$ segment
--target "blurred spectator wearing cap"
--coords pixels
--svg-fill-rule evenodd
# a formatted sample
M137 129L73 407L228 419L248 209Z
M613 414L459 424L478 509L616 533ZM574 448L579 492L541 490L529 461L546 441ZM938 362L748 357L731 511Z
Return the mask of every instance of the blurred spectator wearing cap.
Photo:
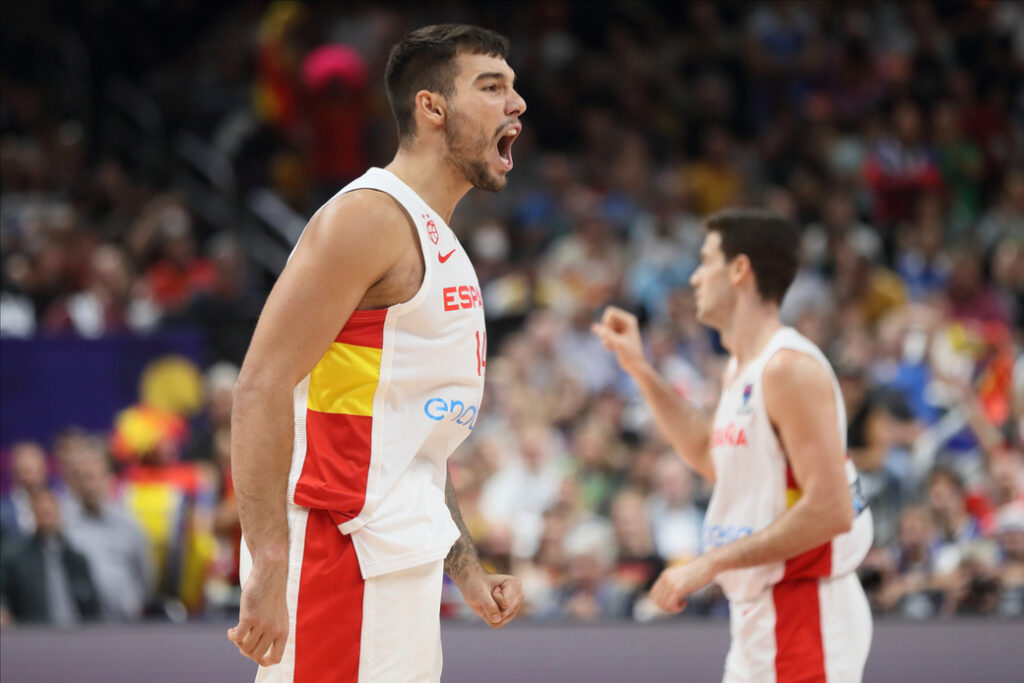
M133 620L141 617L152 588L153 574L147 544L137 524L113 496L113 481L107 454L102 444L95 439L89 439L69 454L67 468L71 500L66 507L65 533L70 544L85 556L98 592L103 613L106 618L117 620Z
M56 497L46 488L33 492L31 504L36 526L34 533L11 547L0 560L0 623L44 623L56 626L69 626L82 622L101 618L101 605L86 558L70 546L61 531L61 515Z
M319 205L364 171L366 164L366 116L367 68L363 59L355 49L346 45L325 45L312 50L302 64L302 75L309 121L309 169L315 186L313 203Z
M205 573L216 552L216 542L213 532L217 487L216 469L180 461L181 451L190 431L184 417L197 408L201 391L198 371L185 359L170 357L154 361L144 374L142 383L144 401L117 414L111 438L112 451L123 467L123 500L128 511L143 530L156 572L156 591L172 618L184 617L182 608L196 612L202 607Z
M11 486L6 495L0 498L0 523L4 540L30 536L36 531L36 523L33 512L32 495L48 488L48 467L46 453L38 443L24 440L13 445L10 452L9 465L12 478Z

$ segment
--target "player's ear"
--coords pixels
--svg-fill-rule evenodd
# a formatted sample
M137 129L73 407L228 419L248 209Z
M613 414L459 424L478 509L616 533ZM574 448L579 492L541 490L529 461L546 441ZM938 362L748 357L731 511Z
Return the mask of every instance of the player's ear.
M729 263L730 275L733 284L738 284L743 278L752 273L752 267L749 258L746 254L739 254Z
M435 126L439 127L444 124L447 114L447 106L444 98L441 94L424 89L417 92L415 99L415 110L417 118L422 118L428 126Z

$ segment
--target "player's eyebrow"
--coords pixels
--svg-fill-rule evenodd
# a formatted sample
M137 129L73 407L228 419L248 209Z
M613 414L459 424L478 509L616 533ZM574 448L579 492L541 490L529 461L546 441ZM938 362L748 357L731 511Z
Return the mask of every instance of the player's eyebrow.
M477 75L474 80L474 83L482 80L491 79L496 79L503 80L507 78L506 74L499 72L487 72ZM513 73L511 80L514 85L515 80L515 76Z

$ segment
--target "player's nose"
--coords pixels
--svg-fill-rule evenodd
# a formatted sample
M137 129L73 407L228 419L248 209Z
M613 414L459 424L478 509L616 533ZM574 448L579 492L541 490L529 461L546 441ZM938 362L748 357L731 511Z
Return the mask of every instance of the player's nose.
M527 107L525 100L517 91L513 90L506 107L506 113L511 116L520 116L525 112Z

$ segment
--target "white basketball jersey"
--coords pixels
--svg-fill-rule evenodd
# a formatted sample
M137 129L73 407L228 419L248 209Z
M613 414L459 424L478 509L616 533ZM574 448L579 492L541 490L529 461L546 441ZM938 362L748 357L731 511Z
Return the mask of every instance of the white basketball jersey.
M384 309L354 312L324 356L294 391L295 436L287 499L294 504L329 511L342 533L351 534L364 578L381 575L445 557L459 533L445 502L446 459L473 429L482 396L486 359L486 336L482 300L477 277L465 251L447 224L409 187L387 170L373 168L340 191L376 190L392 196L415 223L425 267L422 284L411 300Z
M715 476L715 486L704 521L703 544L705 552L767 527L799 499L800 490L766 411L762 389L763 369L770 358L781 349L792 349L812 356L827 369L832 379L837 416L836 428L846 449L846 414L838 382L827 359L815 345L793 329L784 327L775 334L761 354L724 388L714 419L711 454ZM787 561L722 572L716 578L729 600L748 600L780 581L802 578L838 577L853 571L868 553L873 537L871 516L860 495L856 470L847 457L846 468L856 515L852 530ZM730 369L735 368L735 358L730 360Z

